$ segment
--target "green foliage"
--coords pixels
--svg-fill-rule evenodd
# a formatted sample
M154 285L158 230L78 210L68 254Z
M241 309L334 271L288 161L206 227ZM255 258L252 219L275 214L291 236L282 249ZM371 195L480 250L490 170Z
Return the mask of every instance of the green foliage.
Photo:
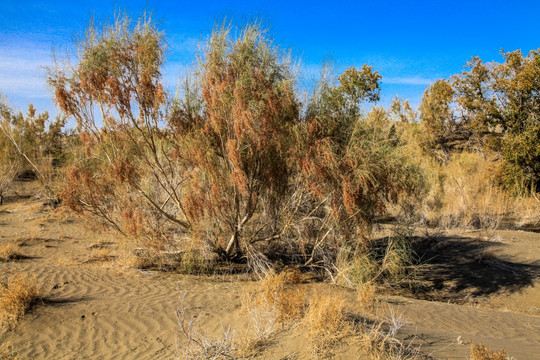
M445 136L447 136L454 130L455 122L453 111L451 104L453 102L454 92L450 83L445 80L438 80L428 87L424 93L420 107L420 118L425 128L428 144L434 147L437 143L441 143Z
M536 50L525 56L519 51L503 53L504 63L485 63L477 56L467 63L467 70L447 80L439 80L426 90L420 108L422 122L428 134L428 148L436 148L441 145L446 149L455 148L456 141L482 147L500 153L504 161L504 166L499 175L500 183L515 193L522 193L526 191L536 191L540 183L540 52Z

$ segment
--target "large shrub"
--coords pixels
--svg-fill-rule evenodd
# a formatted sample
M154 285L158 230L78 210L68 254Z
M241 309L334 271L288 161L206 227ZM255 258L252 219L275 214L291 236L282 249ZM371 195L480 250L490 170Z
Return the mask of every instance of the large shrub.
M295 88L296 82L291 61L258 26L248 26L235 35L226 27L215 30L206 43L194 72L178 96L172 97L164 91L160 69L164 61L164 37L147 18L134 25L126 18L120 18L112 25L99 30L91 26L72 66L57 66L49 71L49 83L54 90L56 103L64 113L77 121L82 146L73 165L67 171L67 183L62 197L70 208L83 214L92 215L126 235L159 252L176 249L207 249L225 259L247 259L255 268L264 269L275 256L282 259L289 256L313 266L324 260L335 261L339 247L346 243L367 245L368 232L374 216L384 211L386 203L414 190L418 183L414 168L400 152L402 144L399 133L384 110L376 109L365 116L361 103L378 100L380 75L369 67L347 69L336 81L323 80L307 104L300 104Z

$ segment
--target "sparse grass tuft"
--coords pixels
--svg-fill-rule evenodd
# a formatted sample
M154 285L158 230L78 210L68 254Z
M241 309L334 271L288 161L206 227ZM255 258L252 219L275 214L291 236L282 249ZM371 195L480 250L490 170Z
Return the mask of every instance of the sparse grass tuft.
M305 289L292 286L299 281L301 275L296 271L286 271L279 274L271 273L261 280L257 287L251 291L244 293L242 304L243 308L250 314L253 324L253 329L242 337L240 346L240 351L244 354L250 354L265 345L275 329L275 324L280 323L282 327L287 323L291 323L299 319L304 315L305 307Z
M326 294L321 295L317 295L311 299L309 306L304 319L304 323L310 344L310 350L313 355L319 358L323 358L331 356L335 347L343 338L352 334L352 329L344 313L345 302L343 297Z
M399 328L399 318L397 324L391 320L389 331L383 331L383 322L375 322L369 325L365 324L360 333L362 348L371 360L417 360L432 359L431 357L421 353L419 348L412 340L407 343L400 341L394 337L395 333Z
M304 312L305 302L305 293L304 289L291 287L291 282L298 282L298 277L289 271L278 274L270 274L262 280L258 289L244 297L243 307L249 310L255 308L270 310L275 313L276 322L281 323L285 323L300 318Z
M505 350L503 349L497 352L493 351L483 344L471 344L471 360L507 360L508 358Z
M8 279L7 283L0 286L0 322L2 326L12 330L15 327L33 302L38 296L38 292L34 277L25 273L20 274L15 274Z
M22 256L16 249L16 246L11 243L0 244L0 260L6 261L10 261L19 259L23 258L23 254Z
M89 261L92 262L100 262L109 261L113 259L115 257L111 254L111 250L106 248L98 248L92 250L91 255Z
M363 309L368 310L372 310L376 307L377 301L376 295L377 287L371 282L362 283L358 284L357 291L357 299L359 306Z
M187 341L186 347L182 350L184 357L178 349L174 354L176 358L183 357L187 359L200 360L206 360L211 359L215 360L228 359L234 359L233 353L236 349L234 345L234 334L231 330L230 326L222 326L222 334L216 338L212 338L202 330L200 322L201 308L193 315L192 310L185 307L185 292L180 298L180 303L176 312L177 318L177 322L183 336Z

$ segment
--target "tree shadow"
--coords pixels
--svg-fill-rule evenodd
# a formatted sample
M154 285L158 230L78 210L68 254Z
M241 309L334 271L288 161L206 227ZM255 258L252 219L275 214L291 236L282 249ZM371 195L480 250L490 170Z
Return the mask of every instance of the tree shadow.
M495 294L508 293L513 293L534 285L534 280L540 276L540 262L524 263L507 258L497 257L489 250L506 245L502 243L456 236L435 238L421 237L412 238L412 247L419 259L421 265L416 269L413 284L409 289L415 297L429 300L448 301L458 303L464 303L476 298Z

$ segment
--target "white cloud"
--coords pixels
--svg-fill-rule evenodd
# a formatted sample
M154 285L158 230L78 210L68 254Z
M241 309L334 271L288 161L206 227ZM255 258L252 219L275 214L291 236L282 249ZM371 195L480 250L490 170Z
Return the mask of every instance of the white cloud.
M380 82L389 84L408 85L414 85L425 86L429 85L434 82L434 80L429 78L419 77L414 76L412 77L384 77L383 75L382 81Z
M39 98L48 98L49 95L45 81L45 71L44 66L51 65L51 55L50 51L42 48L26 46L16 48L5 46L0 46L0 91L8 96L25 97L32 99Z

